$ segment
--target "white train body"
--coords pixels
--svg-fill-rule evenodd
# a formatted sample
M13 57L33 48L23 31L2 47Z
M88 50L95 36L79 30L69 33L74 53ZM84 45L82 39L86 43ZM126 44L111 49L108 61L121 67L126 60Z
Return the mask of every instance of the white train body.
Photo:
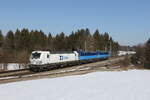
M35 65L41 65L55 63L65 62L70 61L74 61L80 59L78 57L78 53L76 51L69 53L52 53L48 51L33 51L30 58L30 64Z

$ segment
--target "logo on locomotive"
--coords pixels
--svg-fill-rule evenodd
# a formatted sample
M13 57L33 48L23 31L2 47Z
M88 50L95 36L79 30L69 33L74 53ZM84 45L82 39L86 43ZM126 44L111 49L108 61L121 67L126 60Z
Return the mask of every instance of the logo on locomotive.
M68 59L68 56L60 56L60 60L64 60Z

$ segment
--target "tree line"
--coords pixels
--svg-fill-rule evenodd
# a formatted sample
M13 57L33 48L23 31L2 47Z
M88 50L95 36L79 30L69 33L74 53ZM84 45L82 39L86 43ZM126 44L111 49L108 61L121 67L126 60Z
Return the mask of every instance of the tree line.
M11 31L8 31L5 37L0 29L0 62L3 63L12 62L16 62L23 63L28 62L29 57L30 53L34 50L41 50L60 51L73 51L77 50L90 51L98 51L96 50L105 51L109 51L111 50L113 55L117 54L118 49L119 51L119 46L118 42L115 42L109 34L105 32L104 34L100 33L98 29L93 33L91 33L89 29L82 29L72 32L68 35L67 35L63 32L60 33L55 36L53 36L50 32L49 34L45 34L43 31L33 30L29 31L29 30L25 28L21 30L18 29L14 32L10 30Z
M140 65L144 67L145 68L150 69L150 38L145 44L136 46L134 47L136 52L136 54L131 57L131 62L136 65Z

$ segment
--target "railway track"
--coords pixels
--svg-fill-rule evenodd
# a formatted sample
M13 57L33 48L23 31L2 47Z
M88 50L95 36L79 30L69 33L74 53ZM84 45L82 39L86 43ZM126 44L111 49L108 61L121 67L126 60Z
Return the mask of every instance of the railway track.
M36 73L34 72L30 72L30 71L26 69L22 70L20 70L13 72L0 74L0 84L5 83L13 82L18 81L29 80L42 78L47 77L56 77L64 75L67 76L65 75L71 74L71 75L73 74L86 73L90 71L90 72L96 70L97 68L101 68L103 67L109 69L109 67L110 67L118 63L122 60L124 60L124 57L118 57L120 58L116 58L112 59L99 62L92 63L86 64L75 66L70 67L66 68L65 68L54 70L43 72Z
M13 76L17 76L29 74L34 73L32 72L27 69L22 69L20 70L14 70L8 71L0 72L0 79L3 78Z

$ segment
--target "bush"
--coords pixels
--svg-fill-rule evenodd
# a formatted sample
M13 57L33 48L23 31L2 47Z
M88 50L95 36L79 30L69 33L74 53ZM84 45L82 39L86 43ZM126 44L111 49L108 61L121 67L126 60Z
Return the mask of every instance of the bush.
M122 62L122 65L126 67L127 66L131 64L131 60L129 56L127 54Z

